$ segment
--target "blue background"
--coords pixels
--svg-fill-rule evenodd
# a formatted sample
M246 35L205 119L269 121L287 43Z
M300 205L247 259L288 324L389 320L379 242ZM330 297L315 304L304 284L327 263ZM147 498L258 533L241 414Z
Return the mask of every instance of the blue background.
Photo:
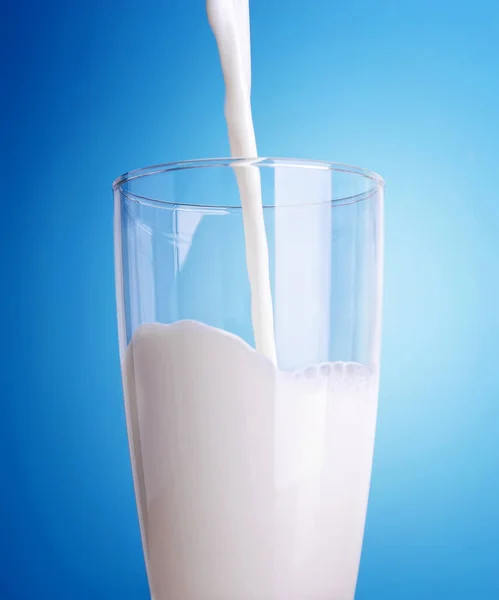
M431 0L333 2L329 0L252 0L253 106L260 155L310 157L357 164L380 172L386 179L386 273L381 404L371 496L357 600L499 599L499 387L497 358L499 334L499 195L496 176L499 162L499 7L498 3ZM148 593L135 509L122 401L115 320L111 181L125 170L171 160L229 154L223 112L223 85L215 43L206 20L203 1L51 1L2 5L2 180L1 229L3 341L1 347L0 490L0 598L5 599L147 599Z

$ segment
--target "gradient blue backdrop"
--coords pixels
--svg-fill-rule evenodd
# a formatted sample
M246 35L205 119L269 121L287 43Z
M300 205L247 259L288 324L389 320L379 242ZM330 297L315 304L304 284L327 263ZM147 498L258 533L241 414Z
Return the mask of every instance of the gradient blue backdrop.
M330 0L252 0L254 115L260 154L340 160L376 170L386 178L386 279L382 387L372 491L357 600L493 600L499 598L499 385L497 356L499 335L499 194L496 180L499 161L499 9L497 3L427 0L334 2ZM7 600L139 600L148 598L129 464L117 348L114 295L111 181L128 169L171 160L229 154L223 112L223 85L215 43L206 20L203 1L51 0L2 4L2 211L1 228L3 341L1 345L0 492L0 598Z

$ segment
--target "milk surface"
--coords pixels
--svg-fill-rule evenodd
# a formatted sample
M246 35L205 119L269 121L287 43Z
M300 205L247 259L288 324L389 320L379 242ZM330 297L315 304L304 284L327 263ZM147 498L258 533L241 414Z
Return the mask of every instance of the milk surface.
M285 374L238 337L195 321L181 321L171 325L147 324L138 327L126 352L124 369L126 404L135 486L148 575L153 600L353 600L368 497L374 438L377 397L377 378L368 368L355 363L329 363Z

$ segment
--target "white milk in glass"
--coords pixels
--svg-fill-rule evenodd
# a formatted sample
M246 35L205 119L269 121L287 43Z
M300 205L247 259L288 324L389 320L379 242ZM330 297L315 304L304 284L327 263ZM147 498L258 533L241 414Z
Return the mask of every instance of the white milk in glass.
M358 363L326 363L287 373L277 368L267 246L258 168L236 167L244 220L247 264L252 296L252 318L256 350L234 335L192 320L166 325L155 323L141 325L135 332L125 354L124 374L127 416L140 524L149 581L153 600L352 600L355 592L369 488L374 439L377 398L377 375ZM248 0L207 0L208 17L217 41L226 87L226 112L232 156L257 157L250 105L251 79Z
M127 397L138 502L150 585L154 600L244 599L281 600L349 600L354 595L368 495L375 428L377 381L367 368L355 363L326 363L300 371L283 373L238 337L195 321L180 321L172 325L144 324L137 329L126 353Z

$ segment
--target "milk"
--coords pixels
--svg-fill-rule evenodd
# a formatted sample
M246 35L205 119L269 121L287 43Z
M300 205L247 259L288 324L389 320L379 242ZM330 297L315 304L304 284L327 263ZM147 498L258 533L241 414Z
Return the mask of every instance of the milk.
M123 369L127 422L138 511L148 577L153 600L352 600L354 596L368 497L374 439L377 398L377 372L356 363L325 363L285 373L277 365L268 254L259 170L249 162L233 166L240 191L252 306L251 312L256 350L234 335L192 320L167 325L149 322L136 328L124 356ZM217 42L226 88L225 110L232 156L253 159L258 157L250 104L251 72L248 0L207 0L207 14ZM321 336L330 329L319 322L329 312L330 290L307 283L318 313L302 323ZM277 221L278 258L290 262L290 250L278 235L284 223ZM306 337L298 332L295 343L287 344L285 334L278 335L288 354ZM325 274L319 281L328 281L328 265L324 260ZM286 317L279 331L289 329ZM317 251L323 251L321 240L317 240ZM330 227L325 222L324 233L329 236ZM322 262L320 253L311 261Z
M126 406L143 543L152 596L156 600L198 600L206 598L234 600L351 600L354 595L367 503L374 438L377 396L376 377L368 368L355 363L328 363L285 374L238 337L195 321L181 321L171 325L147 324L138 327L126 352L125 369Z
M207 8L208 18L216 39L220 57L226 90L225 111L231 152L232 156L254 158L258 156L250 102L251 80L249 0L207 0ZM260 175L258 167L235 167L241 200L245 237L247 266L251 292L252 319L256 349L276 364L272 302L269 271L268 247L263 212Z

